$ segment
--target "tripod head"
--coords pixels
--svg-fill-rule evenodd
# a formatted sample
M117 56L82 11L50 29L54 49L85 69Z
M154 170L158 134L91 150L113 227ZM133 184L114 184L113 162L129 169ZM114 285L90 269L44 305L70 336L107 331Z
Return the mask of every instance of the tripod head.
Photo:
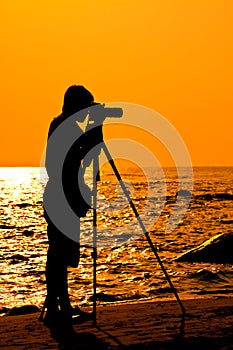
M122 108L111 108L105 107L105 104L93 103L88 109L88 121L85 130L85 134L87 138L89 146L86 148L90 150L89 151L97 146L103 142L103 134L102 129L104 120L108 117L113 118L118 118L122 117L123 113ZM98 158L99 152L100 154L100 149L96 148L94 152L86 156L85 160L83 163L84 168L88 167L93 159Z
M123 112L122 108L113 108L105 107L105 104L102 104L94 102L89 108L88 111L88 121L85 129L85 133L88 138L90 142L90 149L94 147L103 142L103 135L102 128L104 120L108 117L113 118L118 118L122 117L123 113ZM91 158L87 158L85 163L85 167L89 165L91 161Z

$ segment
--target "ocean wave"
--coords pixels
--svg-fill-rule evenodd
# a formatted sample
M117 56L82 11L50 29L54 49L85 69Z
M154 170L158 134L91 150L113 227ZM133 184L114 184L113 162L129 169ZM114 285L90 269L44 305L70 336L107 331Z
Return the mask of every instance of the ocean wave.
M217 200L219 201L224 200L222 201L229 200L233 200L233 194L229 193L204 193L202 194L197 194L192 197L194 202L197 201L201 200L208 201ZM177 198L178 195L185 198L186 197L191 197L192 195L189 191L185 190L180 190L174 195L169 195L151 198L149 199L152 200L157 200L166 201L170 203L176 202Z
M13 229L17 229L18 227L14 225L6 225L2 224L4 225L0 225L0 229L5 229L3 230L8 229L6 230Z
M108 302L112 302L125 301L143 299L148 298L148 294L145 294L138 291L137 291L126 294L110 294L102 292L96 294L96 299L97 301ZM93 296L89 297L90 301L93 301Z
M150 289L149 294L156 295L171 293L173 293L173 291L169 286L165 286L163 287L158 287L157 289L151 290Z
M199 199L204 200L210 201L215 199L218 200L233 200L233 194L229 193L206 193L204 194L199 194L194 196L194 199L197 200Z
M26 228L30 228L34 226L35 225L26 225L18 226L12 225L8 225L2 224L4 225L0 225L0 230L11 230L15 229L19 230L26 229L23 232L23 233L25 236L30 235L32 235L32 231L31 230L27 230Z
M233 289L228 289L225 288L221 289L208 290L204 289L206 290L197 291L196 294L202 295L206 295L210 294L214 295L221 294L233 294Z
M226 275L223 271L219 270L218 272L214 272L206 269L202 269L190 274L189 274L188 278L196 278L203 281L214 282L222 282L226 280Z

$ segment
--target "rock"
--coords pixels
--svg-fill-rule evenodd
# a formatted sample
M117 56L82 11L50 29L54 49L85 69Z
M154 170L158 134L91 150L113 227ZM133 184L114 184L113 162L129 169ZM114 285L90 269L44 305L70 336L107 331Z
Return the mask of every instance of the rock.
M18 206L20 208L25 208L29 206L31 206L31 204L29 203L19 203L15 205Z
M113 302L117 301L117 297L115 295L107 294L106 294L102 292L98 293L96 295L96 300L106 302ZM93 296L92 297L91 295L90 300L93 301Z
M29 237L33 235L35 233L31 230L24 230L23 233L24 236Z
M177 191L176 196L180 195L179 196L187 197L191 197L192 195L192 193L190 191L181 189L182 190Z
M14 259L22 261L28 261L29 259L29 258L20 254L15 254L10 257L13 259Z
M143 278L147 279L151 277L151 276L150 272L144 272L143 274Z
M175 259L175 261L192 262L201 262L222 263L226 263L233 264L233 232L230 233L217 235L206 241L197 247L190 250L184 253Z
M2 307L0 310L0 315L5 314L7 313L9 309L5 307Z
M15 307L14 307L7 312L7 316L11 316L20 315L29 314L33 313L40 312L40 309L35 305L23 305L25 306Z
M29 258L24 256L20 254L15 254L10 257L12 260L10 262L10 264L17 264L24 261L28 261L29 259Z

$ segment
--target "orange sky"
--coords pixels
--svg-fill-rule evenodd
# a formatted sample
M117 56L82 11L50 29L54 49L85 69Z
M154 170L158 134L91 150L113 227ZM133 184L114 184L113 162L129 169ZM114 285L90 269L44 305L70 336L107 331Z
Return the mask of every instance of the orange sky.
M58 115L61 110L64 91L70 84L83 84L94 94L97 101L106 102L123 101L144 105L157 111L169 120L181 134L189 150L194 165L233 165L232 153L233 139L232 135L233 89L233 0L122 0L114 1L94 0L90 1L70 0L14 0L1 3L1 136L0 140L1 152L0 165L8 166L17 165L39 165L46 137L48 125L52 117ZM165 153L158 158L163 165L170 165Z

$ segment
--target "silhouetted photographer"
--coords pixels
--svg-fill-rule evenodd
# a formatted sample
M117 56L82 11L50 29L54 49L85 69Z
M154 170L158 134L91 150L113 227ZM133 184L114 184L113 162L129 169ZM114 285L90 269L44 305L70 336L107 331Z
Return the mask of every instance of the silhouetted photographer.
M47 213L45 208L45 218L47 222L47 230L49 245L47 254L46 273L47 294L46 301L47 312L43 323L49 327L54 327L62 324L70 325L73 323L72 316L75 314L84 314L77 306L74 311L70 303L68 291L67 266L77 267L79 263L80 253L80 245L79 240L75 241L66 236L66 232L61 232L55 221L51 219L49 213ZM93 138L82 132L81 128L76 124L74 124L75 131L81 135L72 145L68 151L64 160L61 179L64 192L67 201L70 207L78 217L84 217L90 207L83 198L80 192L78 181L78 173L82 164L82 160L85 155L93 145ZM75 113L77 114L78 122L83 122L86 117L86 113L77 113L78 112L92 105L94 101L93 95L86 89L82 86L74 86L68 88L64 96L64 102L61 115L56 118L51 122L48 135L48 142L57 128ZM49 179L46 187L48 195L54 198L49 198L56 210L56 206L59 207L56 191L48 191L48 188L53 186L53 182L57 182L55 171L56 164L53 164L55 156L54 150L50 151L49 141L46 152L46 167ZM77 226L77 235L81 228ZM60 142L64 142L61 137Z
M93 95L84 87L74 85L69 87L65 93L62 114L52 121L49 128L46 152L46 168L49 179L44 194L44 215L47 222L47 230L49 245L47 254L46 273L47 295L44 307L48 310L44 319L44 324L50 328L71 327L75 322L75 315L90 319L93 315L81 311L79 307L72 308L69 297L67 267L78 267L80 254L80 217L84 217L91 206L92 200L92 194L84 179L85 167L91 163L93 157L98 158L100 148L85 159L85 165L83 165L83 159L85 155L103 141L102 128L102 123L107 116L122 117L122 108L106 108L103 104L95 103ZM83 122L88 115L88 121L86 131L82 131L77 122ZM82 197L85 192L85 199Z

